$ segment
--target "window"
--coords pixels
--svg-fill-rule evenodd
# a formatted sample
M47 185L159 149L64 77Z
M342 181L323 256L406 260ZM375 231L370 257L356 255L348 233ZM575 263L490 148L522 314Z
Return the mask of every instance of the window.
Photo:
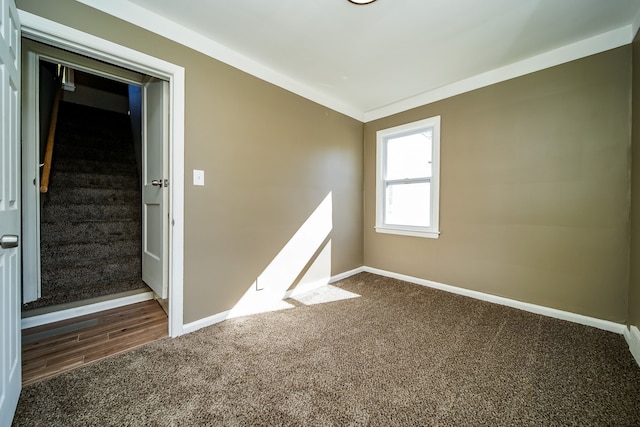
M439 238L439 163L440 115L431 118L383 130L377 132L376 232L433 238Z

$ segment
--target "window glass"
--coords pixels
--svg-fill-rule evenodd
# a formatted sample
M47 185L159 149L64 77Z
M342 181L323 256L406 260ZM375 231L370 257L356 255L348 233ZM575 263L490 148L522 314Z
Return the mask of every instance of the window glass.
M386 146L386 179L390 180L423 177L430 177L432 173L432 129L428 129L423 132L388 139Z
M415 122L377 131L376 207L376 232L433 238L439 238L439 171L440 135L440 115Z
M430 227L430 198L431 194L430 187L431 183L417 183L413 184L396 184L387 186L386 199L385 224L425 227Z

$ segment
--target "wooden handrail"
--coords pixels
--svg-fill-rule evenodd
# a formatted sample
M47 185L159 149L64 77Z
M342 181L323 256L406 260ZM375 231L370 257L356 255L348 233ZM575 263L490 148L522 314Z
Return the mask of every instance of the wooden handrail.
M58 85L54 100L51 116L50 124L46 148L44 161L41 179L40 192L45 194L48 190L53 154L55 135L57 124L58 112L62 94L62 89L61 85Z

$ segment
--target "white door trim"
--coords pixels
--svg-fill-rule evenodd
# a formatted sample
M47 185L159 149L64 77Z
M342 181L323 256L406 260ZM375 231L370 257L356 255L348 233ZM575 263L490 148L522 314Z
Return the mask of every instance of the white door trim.
M175 337L183 334L183 282L184 260L184 147L185 71L182 67L106 40L21 10L19 10L23 36L109 63L169 81L169 109L170 121L169 141L170 147L169 160L170 192L169 209L170 221L169 244L169 336Z

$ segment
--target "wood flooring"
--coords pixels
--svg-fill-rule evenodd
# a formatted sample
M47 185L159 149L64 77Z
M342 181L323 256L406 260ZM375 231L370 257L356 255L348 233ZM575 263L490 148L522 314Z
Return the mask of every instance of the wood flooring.
M27 385L114 355L167 336L168 328L167 316L160 305L154 299L143 302L23 330L22 335L22 365L23 385Z

